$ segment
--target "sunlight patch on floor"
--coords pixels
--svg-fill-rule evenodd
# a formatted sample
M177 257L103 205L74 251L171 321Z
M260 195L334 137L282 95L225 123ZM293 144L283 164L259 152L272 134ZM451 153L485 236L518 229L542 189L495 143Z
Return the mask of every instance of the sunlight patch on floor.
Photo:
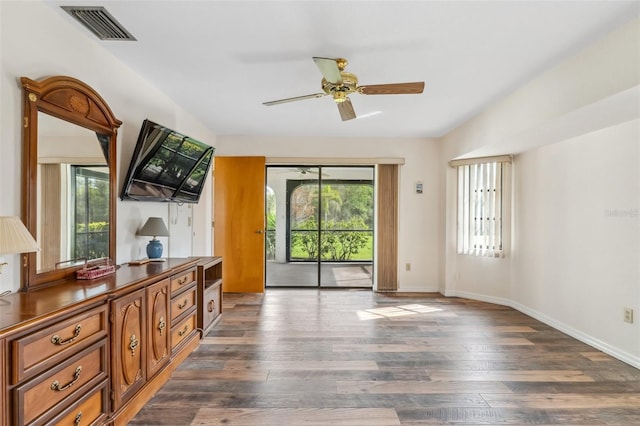
M442 309L420 304L413 304L409 305L405 305L371 309L367 310L357 311L357 315L360 320L371 320L385 318L389 318L437 312L441 312Z

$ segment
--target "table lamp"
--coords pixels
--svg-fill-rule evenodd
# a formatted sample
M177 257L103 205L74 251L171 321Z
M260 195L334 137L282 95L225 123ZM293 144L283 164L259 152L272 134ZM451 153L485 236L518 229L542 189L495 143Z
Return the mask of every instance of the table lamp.
M22 222L17 216L0 216L0 255L22 253L34 252L39 250L39 246ZM6 261L0 264L0 274L3 266L7 265Z
M148 259L159 259L162 255L163 249L163 245L156 237L160 236L165 237L169 237L169 232L162 218L158 217L149 217L143 227L136 234L140 236L151 236L154 238L148 242L146 249Z

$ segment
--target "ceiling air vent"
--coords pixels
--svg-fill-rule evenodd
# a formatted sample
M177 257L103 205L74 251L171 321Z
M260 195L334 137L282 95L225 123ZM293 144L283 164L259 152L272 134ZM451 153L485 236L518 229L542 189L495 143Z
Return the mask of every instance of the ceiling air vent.
M136 40L104 7L98 6L93 7L87 6L62 6L60 7L72 16L97 36L100 40L127 40L134 41Z

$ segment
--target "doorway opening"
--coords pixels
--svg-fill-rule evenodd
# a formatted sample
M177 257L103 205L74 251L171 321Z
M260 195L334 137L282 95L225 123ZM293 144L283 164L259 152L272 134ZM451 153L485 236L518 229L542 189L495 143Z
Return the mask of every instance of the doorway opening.
M374 166L311 166L299 165L293 166L267 166L265 208L266 221L265 249L266 287L373 288L373 257L375 236L374 227Z

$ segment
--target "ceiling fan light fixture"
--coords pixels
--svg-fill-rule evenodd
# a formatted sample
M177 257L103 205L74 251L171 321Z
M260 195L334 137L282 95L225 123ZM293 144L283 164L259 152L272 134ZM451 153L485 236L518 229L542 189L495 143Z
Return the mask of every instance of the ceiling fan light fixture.
M348 64L348 63L347 59L343 58L335 58L335 63L336 61L337 66L340 71L344 71L344 70Z
M336 103L340 103L344 102L348 99L346 91L337 91L333 92L333 98Z

